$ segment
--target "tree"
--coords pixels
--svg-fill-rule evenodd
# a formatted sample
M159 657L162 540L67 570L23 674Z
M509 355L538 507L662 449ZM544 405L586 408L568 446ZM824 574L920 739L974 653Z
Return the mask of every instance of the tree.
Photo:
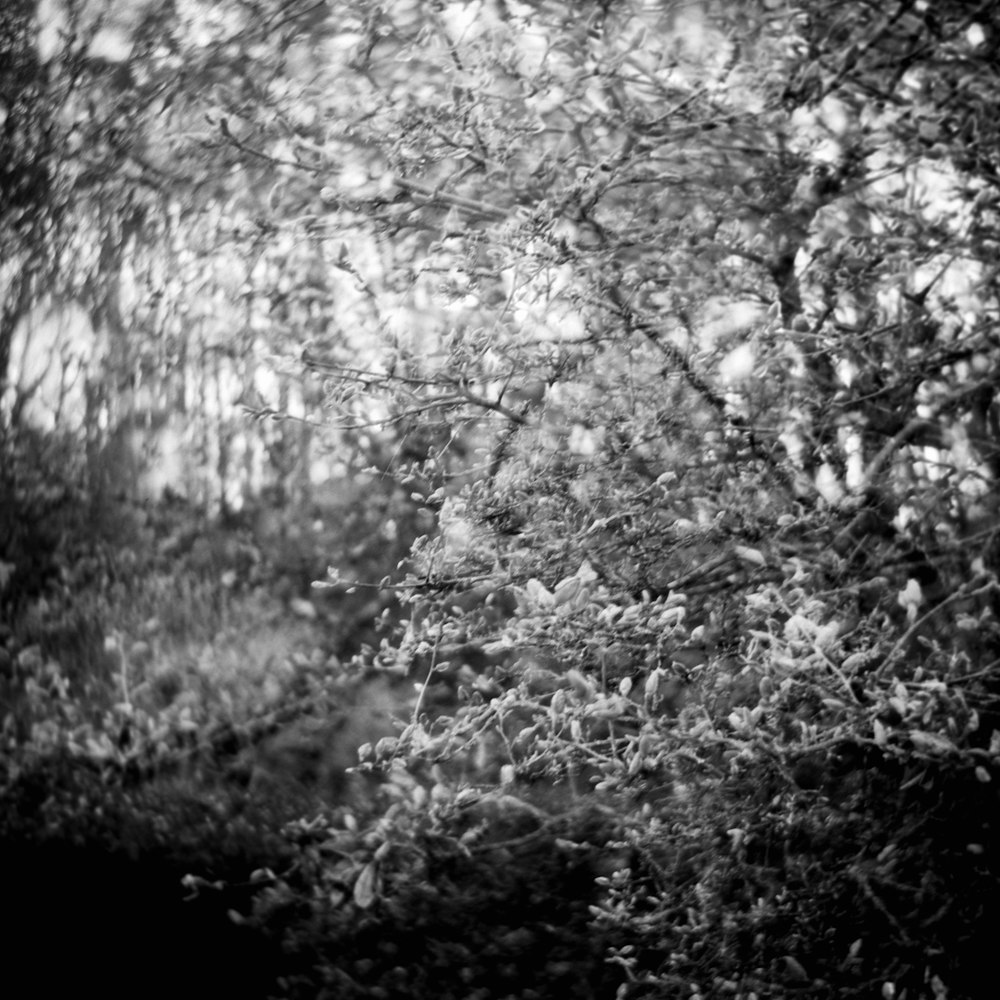
M611 879L603 919L631 942L616 954L632 996L671 990L758 992L798 980L831 993L882 980L912 991L974 988L961 963L975 964L985 887L958 849L921 882L929 843L943 843L956 787L979 803L995 774L995 560L994 510L996 278L992 265L997 196L993 61L998 28L991 5L697 5L417 4L337 10L329 91L349 95L357 114L309 141L338 269L354 281L385 346L359 363L308 351L340 413L431 432L437 448L403 471L439 512L440 534L416 546L409 582L417 595L436 594L383 657L468 686L468 706L438 723L428 710L382 756L420 754L443 765L478 740L508 786L577 773L625 801L635 865ZM475 451L474 465L442 479L442 457L459 438ZM967 872L963 907L943 902L948 869ZM867 937L848 940L848 912L857 915ZM420 314L400 330L398 302Z
M136 295L131 318L149 324L139 344L161 360L191 351L197 387L222 384L205 358L229 357L231 374L252 378L241 352L262 343L322 395L341 442L382 474L391 473L436 522L398 574L370 583L412 600L408 619L361 663L420 683L411 717L399 736L362 749L362 764L385 770L388 803L369 830L300 830L298 871L316 886L277 880L258 911L267 918L298 905L321 930L377 934L414 908L447 905L447 878L425 892L431 871L540 838L553 852L579 850L596 864L591 929L618 976L618 996L748 996L807 989L815 996L976 994L996 913L997 54L992 3L270 3L188 6L151 19L139 80L118 90L123 66L93 78L136 117L102 174L113 211L98 227L68 181L22 181L37 156L21 153L5 177L5 204L28 205L43 219L57 192L80 227L130 234L97 239L90 267L60 265L106 327L123 330L120 278L134 256L144 285L168 303L152 310ZM124 210L156 178L145 238ZM290 395L243 399L261 417L288 417ZM277 438L274 465L287 484L294 466ZM146 162L137 179L128 170L141 134ZM33 56L17 79L35 101ZM161 93L160 122L143 110Z
M371 310L369 325L384 337L382 357L351 364L311 343L305 360L326 375L335 401L369 419L416 415L446 443L465 419L493 424L492 468L498 471L512 439L566 434L599 398L607 406L601 436L652 480L675 467L678 429L709 445L722 480L735 481L722 453L734 449L768 492L810 507L864 495L884 509L926 491L917 477L906 490L882 479L913 476L925 459L911 450L968 437L971 452L931 494L965 492L992 463L990 365L993 284L987 267L994 196L988 121L977 126L991 82L992 27L978 11L898 8L883 14L774 7L590 8L583 18L559 5L453 5L436 15L417 5L342 11L308 67L360 110L352 118L337 107L334 129L294 128L295 92L273 113L283 139L310 150L334 264ZM976 95L960 127L942 121L942 94L958 71ZM641 417L615 412L622 364L630 366L632 400L654 408ZM951 154L943 141L950 132L979 135L973 160L960 139ZM672 448L648 431L670 408ZM399 304L420 307L420 321L400 323ZM370 247L374 236L391 262L375 262ZM969 364L980 366L984 376L964 385Z

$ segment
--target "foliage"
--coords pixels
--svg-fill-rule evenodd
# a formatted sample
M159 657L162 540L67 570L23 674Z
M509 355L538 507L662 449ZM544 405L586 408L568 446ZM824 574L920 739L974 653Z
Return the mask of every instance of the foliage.
M243 4L181 4L114 30L132 46L126 59L95 60L89 6L71 3L82 31L46 62L21 42L0 221L20 271L4 293L3 352L39 283L50 279L113 336L112 372L140 371L128 393L102 381L89 398L91 423L132 429L144 392L184 401L236 378L267 450L274 505L242 489L242 512L224 490L242 432L231 411L204 405L199 455L220 472L216 497L230 527L197 520L186 506L171 526L136 514L133 546L69 554L78 527L47 516L63 495L105 499L122 466L91 437L82 473L31 465L34 439L62 455L62 438L31 437L23 386L7 397L3 599L17 615L6 634L5 833L107 843L144 852L187 843L202 896L247 881L232 923L281 945L282 995L698 997L983 997L997 904L998 656L997 446L997 18L992 5L823 3L270 3ZM337 495L320 502L308 471L322 403L335 430ZM99 159L55 156L60 129L31 131L32 116L55 123L98 93L80 125ZM266 384L251 352L280 356L280 379ZM382 614L383 633L358 649L358 620ZM215 841L242 844L232 870L204 849ZM307 585L329 566L329 615Z
M387 359L372 371L309 355L340 412L353 413L374 391L429 429L475 425L479 477L423 492L441 530L414 549L412 622L382 658L411 663L465 692L465 702L440 716L431 705L382 755L425 759L445 790L487 780L571 809L581 781L631 817L635 864L613 877L596 922L624 929L633 950L618 954L625 995L759 995L806 987L822 995L976 993L968 969L985 950L996 872L988 860L997 746L993 435L996 287L990 266L997 151L974 100L961 114L977 136L971 158L942 101L959 71L990 93L997 24L961 5L902 5L891 11L703 5L698 12L624 5L580 12L555 5L449 8L426 18L372 9L362 22L358 92L369 102L350 132L327 143L331 162L363 142L379 154L323 190L347 231L362 225L414 261L413 301L428 287L450 305L437 326L401 333L383 319ZM370 278L345 242L337 263L364 287ZM972 799L976 816L953 842L950 822ZM513 589L513 614L487 613ZM420 72L428 86L402 90L402 76Z
M360 830L348 815L343 825L319 820L299 824L290 831L298 852L297 864L256 899L252 922L282 927L284 947L298 973L288 977L284 986L288 996L542 996L571 989L585 996L601 996L612 982L590 930L588 902L596 898L593 867L600 854L594 844L564 839L565 832L605 839L616 826L614 819L600 814L541 822L528 813L511 813L499 799L469 795L464 802L427 809L408 799L397 801L373 827ZM457 827L464 830L460 841L454 838Z

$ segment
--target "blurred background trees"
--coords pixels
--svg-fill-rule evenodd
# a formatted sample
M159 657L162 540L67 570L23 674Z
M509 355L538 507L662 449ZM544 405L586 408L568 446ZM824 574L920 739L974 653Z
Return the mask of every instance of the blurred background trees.
M88 487L95 496L180 494L211 510L236 511L258 496L302 500L351 464L439 469L430 490L455 474L511 485L531 462L613 467L648 487L667 472L697 495L754 483L776 509L840 508L854 495L903 520L974 530L988 513L995 445L992 385L994 174L992 22L975 9L905 5L891 12L789 5L595 5L582 12L560 4L338 5L134 5L52 4L14 6L5 17L4 315L0 339L6 425L82 434Z

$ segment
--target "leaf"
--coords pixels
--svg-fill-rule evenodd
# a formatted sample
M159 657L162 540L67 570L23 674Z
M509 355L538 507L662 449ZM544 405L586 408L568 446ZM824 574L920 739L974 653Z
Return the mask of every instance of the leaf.
M293 615L306 620L313 620L317 618L318 614L316 607L311 601L301 598L296 597L289 600L289 608Z
M655 700L659 689L661 678L661 671L658 668L649 674L644 685L644 695L647 701Z
M634 604L625 609L618 621L618 626L631 625L638 621L640 614L640 609L639 605Z
M757 549L740 545L734 545L733 550L734 554L743 561L756 566L763 567L767 565L766 557Z
M794 981L809 982L809 977L805 969L799 961L792 956L786 954L784 961L787 973Z
M582 701L586 703L593 701L596 692L596 688L594 683L578 670L572 668L566 672L565 676L571 687L575 695Z
M583 589L583 581L577 576L571 576L560 581L556 586L553 596L553 602L554 606L559 607L574 601Z
M842 662L841 667L842 671L849 675L866 666L869 660L869 653L866 651L849 654Z
M683 622L686 614L686 609L684 605L678 605L665 609L661 614L659 620L659 624L664 627L673 627Z
M907 702L897 697L890 697L887 702L893 710L902 718L908 714L909 706Z
M109 758L112 753L112 749L109 744L107 736L105 734L102 741L89 736L86 741L87 750L91 757L98 760L103 760Z
M623 606L616 604L609 604L598 613L596 620L597 624L609 624L623 611Z
M810 619L800 614L794 614L789 617L784 626L784 634L786 639L790 641L801 640L812 641L820 627Z
M910 738L915 748L929 753L944 754L954 752L958 749L951 740L940 734L916 730L910 732Z
M748 344L744 343L731 350L719 364L719 376L723 382L730 385L746 381L752 377L755 358L753 348Z
M835 646L836 642L842 631L842 623L838 621L832 621L822 626L818 629L814 640L817 647L821 650L829 650Z
M362 909L367 909L373 904L376 898L377 872L377 865L376 861L370 861L362 870L355 883L353 897L355 904Z
M879 746L885 746L887 743L887 732L885 726L877 718L873 722L873 731L875 743Z
M630 703L618 694L596 697L585 709L585 715L606 720L616 720L628 713Z
M561 689L554 691L549 708L549 717L551 724L554 728L558 726L566 704L566 692Z
M905 609L908 620L912 622L916 620L919 608L923 602L922 588L917 580L909 577L905 588L897 594L898 604Z
M554 606L555 601L554 596L541 582L534 578L527 580L526 589L529 599L536 608L550 608Z

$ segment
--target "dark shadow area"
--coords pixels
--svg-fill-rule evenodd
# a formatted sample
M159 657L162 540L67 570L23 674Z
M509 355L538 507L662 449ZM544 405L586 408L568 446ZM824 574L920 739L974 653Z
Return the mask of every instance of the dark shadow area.
M5 846L4 924L5 979L23 996L48 997L157 998L239 997L249 1000L273 995L277 952L259 933L233 923L226 911L248 901L237 889L187 900L180 867L162 860L146 858L135 860L85 847L18 844Z

